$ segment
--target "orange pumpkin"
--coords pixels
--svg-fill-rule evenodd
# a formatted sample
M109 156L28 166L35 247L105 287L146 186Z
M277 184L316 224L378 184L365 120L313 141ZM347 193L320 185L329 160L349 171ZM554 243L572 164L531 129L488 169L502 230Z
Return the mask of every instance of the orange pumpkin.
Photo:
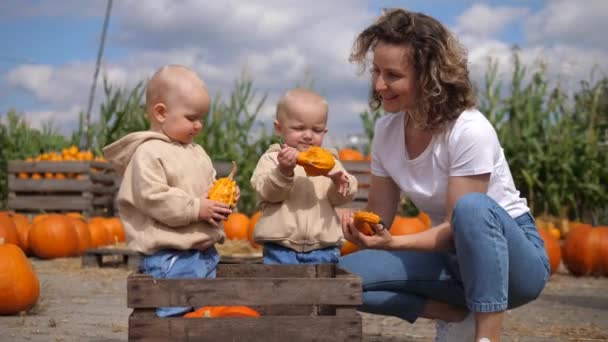
M110 241L112 243L125 242L125 233L124 228L121 221L118 217L111 217L104 220L107 228Z
M355 227L361 232L366 235L370 236L375 234L375 230L372 228L371 224L378 224L382 222L379 215L372 212L366 211L356 211L353 215L353 222Z
M0 238L0 315L11 315L28 310L34 306L38 299L40 287L39 281L27 258L21 249L17 246L13 244L4 243L3 238Z
M233 160L232 163L232 167L231 171L228 176L218 179L214 182L212 187L208 193L208 198L212 200L221 202L227 204L232 208L236 207L237 195L237 187L236 183L233 179L237 169L236 164Z
M582 224L571 227L564 243L564 262L568 270L575 276L594 275L608 275L608 227L593 227L589 225Z
M89 228L87 223L82 219L72 217L68 216L71 221L76 232L78 237L78 246L76 255L81 255L86 250L92 248L92 240Z
M250 243L253 247L260 248L262 246L254 242L253 237L255 226L257 223L261 215L261 211L257 211L251 216L248 227L248 239Z
M335 160L332 154L327 150L321 147L315 146L311 146L305 151L297 153L297 159L296 163L304 168L307 176L317 176L326 175L335 167Z
M211 318L234 317L260 317L260 313L252 308L245 306L206 306L198 309L192 312L186 314L182 317L191 318Z
M32 221L32 225L42 220L46 219L49 215L50 214L39 214L34 217Z
M364 157L362 153L357 150L348 148L344 148L339 151L339 159L343 161L363 161Z
M94 217L89 220L88 225L89 230L91 237L92 247L95 248L102 246L107 245L111 243L109 234L105 218L101 217Z
M422 221L416 217L411 217L395 216L393 222L389 231L392 235L406 235L418 233L424 231L428 229Z
M30 227L29 219L25 215L14 213L10 215L15 224L19 240L19 245L27 256L30 252L28 236Z
M232 212L224 222L224 230L225 234L228 239L243 240L248 240L248 230L250 221L246 214L236 212Z
M431 228L431 221L430 216L426 213L422 211L420 211L417 217L419 219L420 219L427 228Z
M359 246L347 240L341 248L340 251L341 256L344 256L357 251L361 249Z
M47 259L72 256L76 254L78 250L78 236L70 218L60 215L53 214L44 219L33 224L29 232L29 242L32 252L38 257Z
M7 212L0 212L0 238L3 238L5 242L19 246L20 244L16 226L14 222L11 217L11 213Z
M555 273L561 262L562 255L561 254L561 248L558 239L553 236L547 229L542 229L538 229L540 235L544 242L546 252L548 256L550 262L551 274Z

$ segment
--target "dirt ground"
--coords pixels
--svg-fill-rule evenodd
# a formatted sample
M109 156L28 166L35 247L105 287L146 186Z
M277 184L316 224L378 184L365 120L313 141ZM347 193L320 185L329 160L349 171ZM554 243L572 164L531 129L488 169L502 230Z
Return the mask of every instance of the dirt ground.
M26 316L0 316L0 341L127 341L127 324L130 311L126 306L126 279L128 271L121 268L81 268L79 258L46 261L30 259L38 274L41 284L41 296L38 303ZM506 316L503 341L608 341L608 278L573 278L561 269L551 280L539 299L521 308L509 311ZM406 341L432 341L434 334L434 323L421 318L414 326L395 318L363 314L364 342L385 341L389 342Z

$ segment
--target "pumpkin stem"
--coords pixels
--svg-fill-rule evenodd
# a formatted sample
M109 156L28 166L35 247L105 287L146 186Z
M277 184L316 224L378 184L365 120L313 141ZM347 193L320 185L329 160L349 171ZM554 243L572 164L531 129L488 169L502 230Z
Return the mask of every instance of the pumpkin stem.
M232 161L232 168L228 176L229 179L233 179L234 175L236 174L237 168L235 161Z

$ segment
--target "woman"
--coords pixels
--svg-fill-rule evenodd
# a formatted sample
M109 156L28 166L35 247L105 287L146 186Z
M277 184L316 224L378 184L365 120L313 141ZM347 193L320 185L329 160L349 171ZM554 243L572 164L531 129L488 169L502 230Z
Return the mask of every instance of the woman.
M548 259L526 202L515 188L509 168L493 127L481 113L474 109L475 99L468 73L466 54L453 35L438 21L424 14L395 9L385 13L373 24L360 33L354 44L351 59L365 67L367 53L372 51L370 106L374 109L382 108L392 114L384 116L377 122L372 147L372 176L367 209L380 215L388 228L395 216L401 190L421 210L430 215L434 228L414 235L393 236L381 225L374 225L376 235L366 236L355 228L349 215L342 216L343 229L346 239L368 249L343 257L340 265L363 278L363 311L396 316L413 323L419 316L438 320L436 341L499 340L504 311L531 301L540 294L550 274Z

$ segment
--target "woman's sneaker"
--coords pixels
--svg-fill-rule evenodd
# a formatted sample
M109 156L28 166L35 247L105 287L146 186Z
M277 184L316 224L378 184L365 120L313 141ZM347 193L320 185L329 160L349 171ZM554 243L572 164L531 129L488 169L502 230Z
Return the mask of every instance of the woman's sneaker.
M474 313L469 313L463 321L450 323L440 320L436 320L436 331L435 342L467 342L474 341L475 337L475 317Z

